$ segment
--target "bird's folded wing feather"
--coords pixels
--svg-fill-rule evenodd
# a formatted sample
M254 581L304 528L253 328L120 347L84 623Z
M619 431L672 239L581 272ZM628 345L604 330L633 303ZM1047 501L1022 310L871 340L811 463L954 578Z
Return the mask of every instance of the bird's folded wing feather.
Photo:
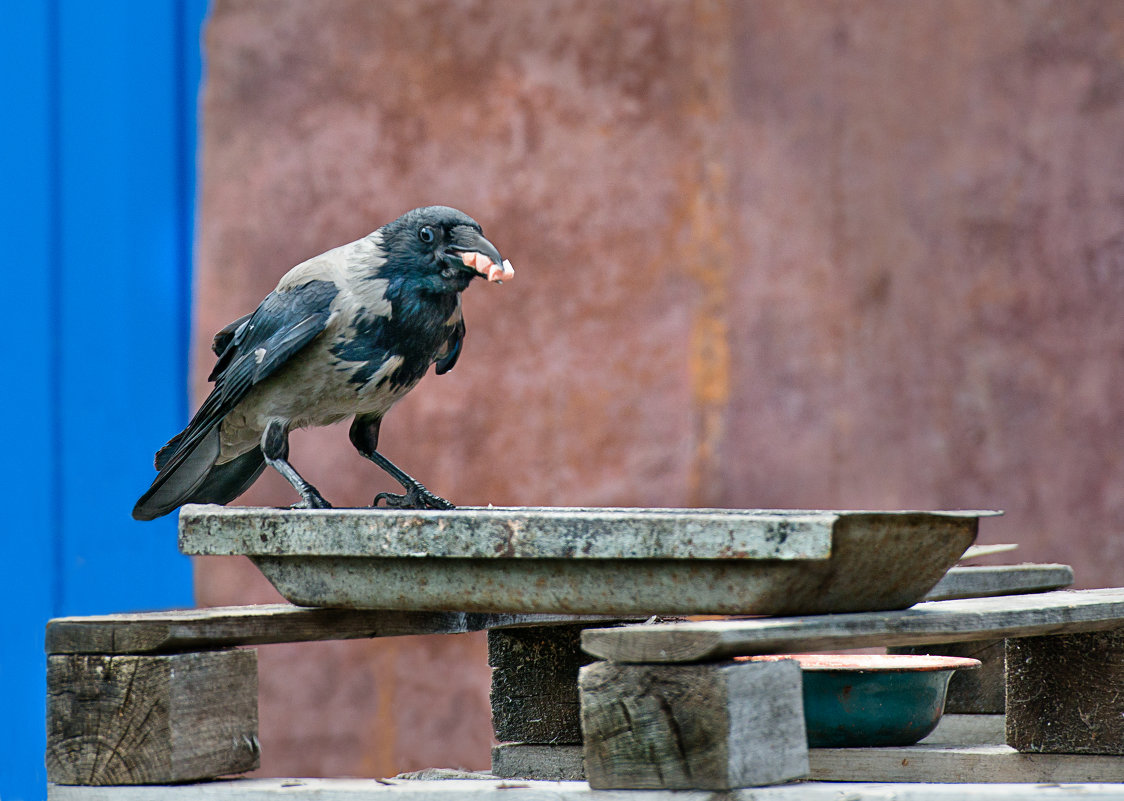
M249 321L253 313L245 315L230 323L214 335L212 343L212 350L217 357L222 357L228 351L231 344L241 328ZM225 365L220 361L214 367L208 380L212 381Z
M435 362L435 371L437 375L442 375L454 367L459 357L466 329L462 317L454 327L442 351Z
M222 351L211 377L216 385L185 430L156 454L156 468L162 472L173 467L232 409L241 401L252 387L268 377L325 330L338 288L331 281L315 280L287 290L271 292L253 314L232 323L215 337L216 350L221 340Z

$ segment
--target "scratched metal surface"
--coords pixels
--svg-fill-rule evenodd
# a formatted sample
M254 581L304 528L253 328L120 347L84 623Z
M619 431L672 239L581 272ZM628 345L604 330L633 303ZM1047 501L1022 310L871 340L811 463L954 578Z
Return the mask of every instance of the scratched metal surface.
M904 608L921 599L975 539L980 512L805 512L705 510L533 509L387 513L377 510L337 510L333 513L188 506L181 515L181 549L190 554L247 554L284 597L298 605L394 609L605 614L800 614ZM745 554L774 540L777 521L826 524L831 546L827 558L751 557ZM505 518L518 520L516 549L509 536L483 543L469 541L472 517ZM683 529L687 519L698 537L694 543L675 541L669 532ZM733 551L723 538L739 525L744 539ZM658 538L644 532L648 524L668 526ZM604 535L610 543L589 543L590 532ZM709 539L701 533L709 527L722 535Z

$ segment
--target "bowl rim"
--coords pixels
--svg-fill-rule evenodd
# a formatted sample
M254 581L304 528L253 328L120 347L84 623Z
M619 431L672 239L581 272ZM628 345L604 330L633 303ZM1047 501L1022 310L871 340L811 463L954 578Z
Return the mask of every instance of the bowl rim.
M911 654L856 654L801 653L797 654L775 654L735 657L735 661L771 661L792 660L797 661L803 671L848 673L927 672L979 668L983 663L975 658L937 655Z

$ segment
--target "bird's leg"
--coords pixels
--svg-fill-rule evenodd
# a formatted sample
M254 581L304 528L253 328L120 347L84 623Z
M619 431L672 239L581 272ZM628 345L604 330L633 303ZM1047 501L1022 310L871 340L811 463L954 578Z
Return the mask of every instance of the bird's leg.
M268 424L262 436L261 449L266 462L282 475L302 497L302 501L291 508L324 509L331 508L331 504L309 483L296 471L288 461L289 447L287 425L275 420Z
M380 500L385 500L388 508L413 509L434 509L447 510L455 508L454 504L434 494L383 456L376 451L371 451L366 457L379 466L403 486L406 490L404 494L397 494L385 492L379 493L371 505L378 506Z
M381 417L372 416L356 416L348 433L352 443L363 457L375 463L405 488L405 494L379 493L372 502L372 506L378 506L380 501L385 500L388 508L411 509L435 509L446 510L456 508L453 504L429 491L419 482L404 472L376 450L378 441Z

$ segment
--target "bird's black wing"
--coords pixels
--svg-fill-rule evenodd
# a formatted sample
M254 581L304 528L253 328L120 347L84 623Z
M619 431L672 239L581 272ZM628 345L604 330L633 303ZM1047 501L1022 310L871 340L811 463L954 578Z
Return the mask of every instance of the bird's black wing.
M216 356L222 356L238 334L238 329L243 327L244 322L250 321L250 318L254 316L254 311L247 314L249 315L244 315L233 322L230 322L219 331L211 341L211 351L214 351ZM218 364L215 370L211 371L211 381L215 380L214 376L217 371Z
M460 318L457 322L444 346L443 351L435 363L435 374L441 375L451 370L455 365L460 355L466 330L463 318Z
M215 346L222 349L211 377L216 386L184 430L156 454L156 466L162 473L173 469L223 417L241 401L252 387L272 374L325 329L330 313L330 306L339 289L331 281L315 280L290 289L270 293L254 313L231 324L216 336Z

